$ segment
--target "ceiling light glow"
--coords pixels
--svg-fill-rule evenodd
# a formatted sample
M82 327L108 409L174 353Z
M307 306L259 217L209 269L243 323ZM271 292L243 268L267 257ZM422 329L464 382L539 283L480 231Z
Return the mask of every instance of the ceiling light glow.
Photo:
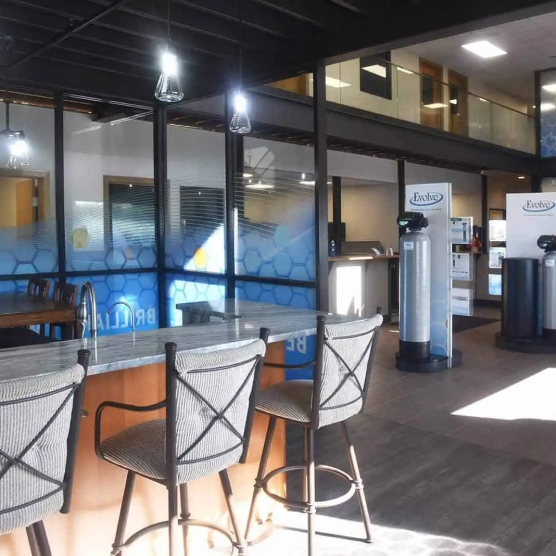
M343 88L351 86L350 84L329 76L326 76L326 86L328 86L334 88Z
M413 75L415 73L411 71L401 67L397 67L397 70L400 72L407 74Z
M432 109L436 109L445 108L447 107L447 105L442 103L432 103L430 104L424 105L424 107Z
M372 65L364 67L362 69L370 73L372 73L382 78L386 78L387 74L387 69L385 66L377 64Z
M507 52L496 46L488 41L484 40L483 41L479 41L462 45L462 49L463 48L472 53L480 57L485 59L492 58L508 54Z
M548 102L544 102L546 103L541 103L540 108L541 112L547 112L556 109L556 105L554 103Z
M553 93L556 93L556 83L550 83L552 84L543 85L542 87L545 91Z

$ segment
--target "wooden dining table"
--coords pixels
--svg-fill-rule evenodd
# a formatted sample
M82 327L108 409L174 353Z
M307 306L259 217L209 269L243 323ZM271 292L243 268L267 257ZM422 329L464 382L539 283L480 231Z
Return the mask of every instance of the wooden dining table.
M19 327L55 323L62 324L63 335L64 339L71 339L71 328L70 324L74 323L76 318L76 307L70 304L61 303L50 299L46 299L32 296L22 292L0 293L0 328Z

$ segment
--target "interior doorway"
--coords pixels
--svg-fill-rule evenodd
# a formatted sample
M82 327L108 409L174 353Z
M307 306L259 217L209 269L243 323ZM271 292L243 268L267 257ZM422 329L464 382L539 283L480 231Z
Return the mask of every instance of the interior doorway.
M444 102L443 79L443 67L437 64L421 58L420 61L421 86L421 124L441 130L444 130L444 110L448 105Z
M448 82L450 93L450 132L463 136L468 136L468 81L467 77L451 70L448 70Z
M27 235L38 223L46 221L50 216L50 182L48 174L44 174L36 172L28 172L17 170L1 170L0 175L0 194L2 201L0 205L0 229L16 228L18 237Z

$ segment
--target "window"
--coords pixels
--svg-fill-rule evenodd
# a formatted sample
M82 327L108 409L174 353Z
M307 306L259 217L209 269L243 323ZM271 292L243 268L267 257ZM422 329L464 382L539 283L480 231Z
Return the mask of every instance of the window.
M360 90L366 93L390 100L392 99L392 78L391 55L389 51L385 53L360 58Z

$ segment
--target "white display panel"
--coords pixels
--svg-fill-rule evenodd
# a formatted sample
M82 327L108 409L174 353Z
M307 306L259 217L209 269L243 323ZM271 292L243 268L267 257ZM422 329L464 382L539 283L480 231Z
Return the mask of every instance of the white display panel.
M452 253L451 277L453 280L464 281L472 281L474 277L474 258L472 254L466 253Z
M464 316L472 316L473 312L473 292L471 289L457 288L453 288L451 294L451 310L452 314Z
M489 242L505 242L507 237L507 227L506 220L490 220L489 223Z
M473 217L458 217L450 219L450 237L451 243L455 244L470 245L473 240Z
M502 259L506 257L506 247L490 247L489 252L489 268L494 269L502 269Z
M432 269L431 292L431 353L435 355L448 356L451 368L452 346L451 291L450 269L451 265L450 220L451 216L451 184L447 183L406 185L405 192L405 211L420 212L428 219L429 225L423 231L431 240L431 261Z

